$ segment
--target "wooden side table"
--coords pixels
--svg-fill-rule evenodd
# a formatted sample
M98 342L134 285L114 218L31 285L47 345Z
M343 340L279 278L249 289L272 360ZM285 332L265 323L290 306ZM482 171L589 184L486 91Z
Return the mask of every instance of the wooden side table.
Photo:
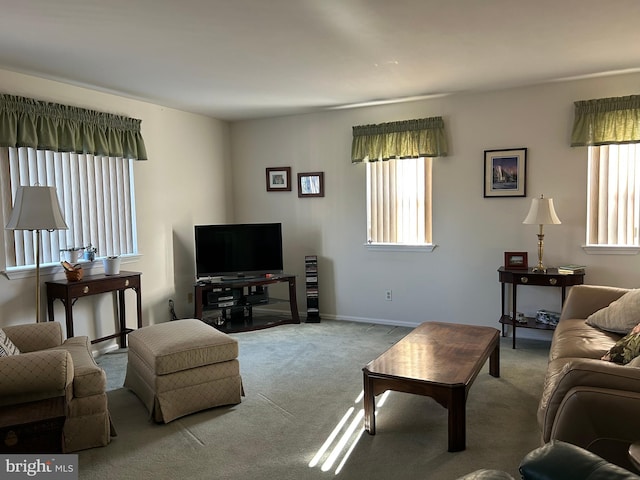
M110 292L118 292L119 302L119 330L111 335L92 340L92 344L119 337L119 344L122 348L126 347L126 335L133 330L126 327L125 306L125 290L132 289L137 293L137 327L142 328L141 297L141 274L137 272L124 272L114 275L90 275L79 281L71 282L66 280L46 282L48 315L49 321L54 321L54 311L53 304L56 299L61 300L65 308L66 331L68 339L74 336L73 313L73 306L78 298Z
M501 316L499 321L502 325L502 336L505 337L505 325L512 325L512 331L513 343L512 348L516 348L516 329L520 327L547 330L555 330L555 326L538 323L535 318L527 317L523 323L516 321L517 309L517 285L545 286L561 288L561 300L563 306L566 296L566 287L576 285L584 284L584 274L559 274L557 269L551 268L547 269L547 272L533 272L531 268L527 269L508 269L502 266L498 269L501 286ZM512 296L511 304L512 308L512 315L505 311L506 296L505 289L505 284L510 284Z

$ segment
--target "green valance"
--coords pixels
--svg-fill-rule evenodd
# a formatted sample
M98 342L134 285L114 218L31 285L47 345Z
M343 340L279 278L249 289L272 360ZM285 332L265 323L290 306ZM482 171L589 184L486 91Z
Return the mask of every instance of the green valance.
M439 117L427 118L385 123L376 125L353 126L352 163L393 159L446 156L448 151L443 119Z
M640 142L640 95L589 100L575 102L575 116L571 142L571 146L595 146L599 145L633 143Z
M0 147L31 147L35 149L129 158L140 160L147 160L146 149L140 131L140 120L81 108L46 102L24 97L0 94Z

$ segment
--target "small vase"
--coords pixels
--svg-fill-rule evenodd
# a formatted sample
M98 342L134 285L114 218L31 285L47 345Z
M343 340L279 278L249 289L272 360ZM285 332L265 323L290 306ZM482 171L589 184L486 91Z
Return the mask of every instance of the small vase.
M116 256L109 257L103 258L103 262L105 275L115 275L119 274L120 268L120 258Z

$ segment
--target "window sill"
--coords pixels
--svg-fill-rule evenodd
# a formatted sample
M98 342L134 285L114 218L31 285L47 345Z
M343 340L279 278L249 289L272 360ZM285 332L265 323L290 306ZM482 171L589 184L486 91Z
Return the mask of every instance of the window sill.
M599 254L622 255L635 255L640 253L640 246L629 246L607 245L583 245L582 247L585 253L599 255Z
M437 245L435 244L412 245L408 244L385 243L365 243L364 245L368 250L377 251L390 251L413 252L431 252L435 249Z
M17 267L9 268L2 272L9 280L19 279L31 277L35 277L36 273L35 266L31 266ZM104 267L101 257L92 262L80 260L78 263L81 265L86 275L104 273ZM63 269L60 263L40 264L40 276L51 276L62 273ZM127 264L136 262L141 258L141 254L132 254L130 255L124 255L120 256L121 262L121 266Z

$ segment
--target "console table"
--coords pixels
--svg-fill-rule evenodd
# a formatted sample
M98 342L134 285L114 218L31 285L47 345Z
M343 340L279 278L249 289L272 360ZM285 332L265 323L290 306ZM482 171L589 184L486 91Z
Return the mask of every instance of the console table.
M227 319L226 312L230 312L230 321L212 325L221 330L227 332L234 332L259 329L283 324L300 323L296 292L296 280L295 275L287 274L274 274L268 276L252 277L223 280L215 280L196 283L194 287L194 317L203 320L204 313L208 310L222 312L224 318ZM270 299L264 287L277 283L287 283L289 296L288 301L291 314L291 319L284 318L264 323L254 322L252 316L252 308L259 306L286 300ZM237 328L232 324L241 318L243 324ZM244 313L247 309L250 313L249 322L244 317Z
M525 269L508 269L503 266L498 269L501 286L501 316L499 321L502 325L502 336L505 337L505 325L512 325L512 339L513 343L512 348L516 349L516 329L520 327L547 330L555 330L555 326L538 323L535 318L525 317L526 322L521 323L516 321L517 309L517 285L545 286L561 288L561 300L563 306L566 296L566 287L576 285L584 284L584 274L559 274L557 269L550 268L545 272L533 272L533 268ZM512 298L511 302L512 308L512 316L505 312L505 302L506 298L505 289L505 284L510 284L511 288Z
M92 344L115 338L119 338L120 347L126 348L126 335L133 330L126 327L125 306L125 290L130 289L135 291L137 299L137 327L142 328L141 297L141 274L137 272L129 272L122 271L117 275L94 275L88 276L79 281L69 281L65 280L46 282L48 315L49 321L54 321L54 301L57 299L61 300L65 308L66 330L68 339L74 336L73 313L73 306L78 298L110 292L118 292L119 308L119 330L111 335L92 340Z

